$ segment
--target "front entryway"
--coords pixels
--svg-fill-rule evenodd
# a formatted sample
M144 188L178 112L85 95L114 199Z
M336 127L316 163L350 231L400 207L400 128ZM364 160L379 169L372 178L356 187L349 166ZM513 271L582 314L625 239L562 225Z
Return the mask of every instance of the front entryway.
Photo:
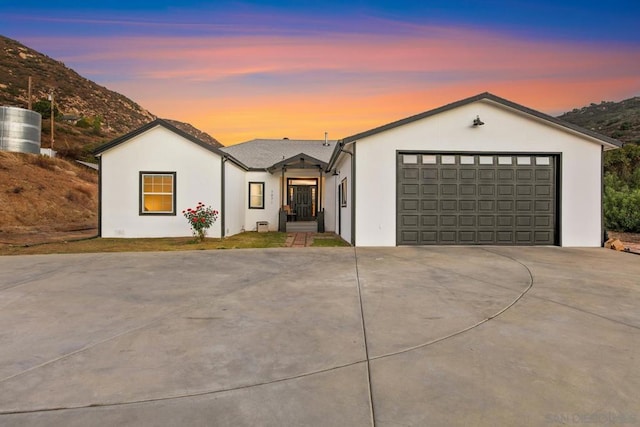
M295 215L295 221L315 221L317 208L317 187L318 189L317 179L294 179L290 178L287 183L288 185L288 199L291 210Z

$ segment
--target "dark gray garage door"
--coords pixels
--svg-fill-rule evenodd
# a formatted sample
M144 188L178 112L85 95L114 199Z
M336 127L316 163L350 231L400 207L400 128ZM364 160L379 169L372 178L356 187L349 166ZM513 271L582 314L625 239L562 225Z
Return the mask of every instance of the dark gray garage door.
M556 173L558 159L554 155L465 154L397 153L397 245L459 244L552 245L557 244Z

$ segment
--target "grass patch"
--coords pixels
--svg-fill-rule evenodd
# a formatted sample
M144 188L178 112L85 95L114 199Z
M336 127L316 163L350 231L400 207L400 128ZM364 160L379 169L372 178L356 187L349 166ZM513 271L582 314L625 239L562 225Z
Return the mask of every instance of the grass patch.
M222 239L214 238L208 238L202 243L197 242L191 237L169 238L133 238L129 239L97 238L75 241L24 246L12 245L0 246L0 255L56 254L81 253L126 252L169 251L227 249L260 248L285 247L286 233L272 232L266 233L246 232Z
M315 236L313 242L312 247L346 247L351 245L345 241L335 234L331 233L326 235L319 234Z

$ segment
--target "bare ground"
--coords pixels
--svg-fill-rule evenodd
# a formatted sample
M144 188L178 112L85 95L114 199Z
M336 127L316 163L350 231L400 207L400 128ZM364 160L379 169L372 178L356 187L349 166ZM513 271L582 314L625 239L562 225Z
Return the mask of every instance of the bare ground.
M97 235L97 176L96 172L78 164L61 159L53 159L37 155L0 152L0 245L33 244L54 241L62 241L93 236Z

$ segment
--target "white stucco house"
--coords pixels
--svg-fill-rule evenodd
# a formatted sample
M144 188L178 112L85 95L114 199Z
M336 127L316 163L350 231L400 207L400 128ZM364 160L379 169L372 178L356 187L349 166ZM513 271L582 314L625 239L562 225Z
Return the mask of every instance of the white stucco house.
M619 147L622 143L488 93L484 93L336 141L318 140L272 140L258 139L228 147L213 147L159 119L98 148L95 153L100 160L100 235L104 237L161 237L191 235L181 211L201 201L221 211L221 217L208 234L217 238L255 229L267 222L270 230L313 230L335 232L355 246L438 245L530 245L599 246L603 243L602 186L603 151Z

